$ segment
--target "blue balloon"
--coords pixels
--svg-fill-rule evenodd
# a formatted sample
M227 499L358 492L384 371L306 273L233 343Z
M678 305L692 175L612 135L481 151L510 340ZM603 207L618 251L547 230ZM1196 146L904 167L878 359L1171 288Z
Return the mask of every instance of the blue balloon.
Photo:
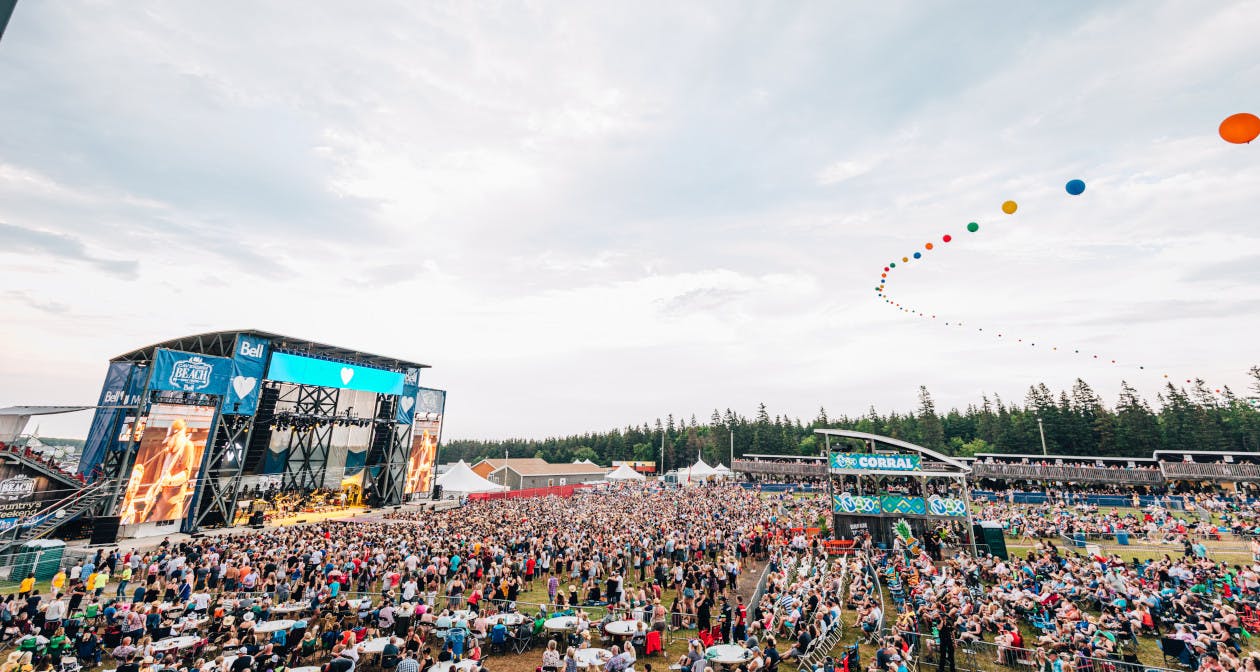
M1079 195L1085 191L1086 186L1084 181L1079 179L1074 179L1067 182L1065 186L1067 192L1071 195Z
M916 252L913 254L913 258L917 259L921 258L921 254L922 253Z

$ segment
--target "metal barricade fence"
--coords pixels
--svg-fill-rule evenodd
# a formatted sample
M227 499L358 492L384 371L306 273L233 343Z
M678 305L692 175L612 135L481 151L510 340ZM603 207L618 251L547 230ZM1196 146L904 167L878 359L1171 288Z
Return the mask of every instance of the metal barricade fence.
M955 669L971 672L996 672L1015 669L1043 672L1050 650L1000 646L995 643L982 640L956 640L955 645ZM1073 672L1185 672L1143 662L1128 662L1118 658L1097 658L1084 656L1077 653L1060 653L1065 663L1069 663ZM916 643L914 647L914 663L916 667L930 669L939 662L936 636L930 634L903 632L898 632L903 638Z

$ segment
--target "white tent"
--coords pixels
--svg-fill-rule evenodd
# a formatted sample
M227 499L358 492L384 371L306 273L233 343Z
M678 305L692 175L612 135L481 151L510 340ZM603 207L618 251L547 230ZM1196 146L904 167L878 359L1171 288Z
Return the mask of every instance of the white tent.
M474 473L465 461L461 460L446 473L436 478L436 483L442 487L444 493L461 494L488 492L498 492L508 490L507 486L496 484Z
M622 464L605 476L605 479L611 481L641 481L645 480L645 476L631 468L629 465Z
M692 480L704 480L719 473L698 457L697 462L690 467L689 472Z
M734 478L734 473L727 466L720 464L714 469L715 478L719 480L728 480Z

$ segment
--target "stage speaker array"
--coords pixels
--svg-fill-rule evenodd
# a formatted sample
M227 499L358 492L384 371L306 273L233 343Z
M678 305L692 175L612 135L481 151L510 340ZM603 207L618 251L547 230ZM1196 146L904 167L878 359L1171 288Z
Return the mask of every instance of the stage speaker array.
M93 546L100 545L107 545L116 543L118 536L118 532L120 525L120 516L98 516L93 519L92 529L89 544Z

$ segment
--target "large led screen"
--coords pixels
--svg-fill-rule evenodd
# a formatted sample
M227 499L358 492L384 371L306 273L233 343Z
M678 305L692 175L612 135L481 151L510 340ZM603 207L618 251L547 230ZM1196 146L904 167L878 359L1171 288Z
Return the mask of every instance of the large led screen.
M316 386L357 390L400 396L404 390L404 374L395 372L278 352L273 352L266 377L271 380Z
M409 459L405 492L408 494L429 492L432 488L444 409L445 391L420 388L418 392L418 402L412 432L413 444Z
M135 462L123 499L120 523L124 525L181 519L187 515L196 493L201 462L215 412L213 406L190 406L170 404L154 404L151 408L141 439Z

